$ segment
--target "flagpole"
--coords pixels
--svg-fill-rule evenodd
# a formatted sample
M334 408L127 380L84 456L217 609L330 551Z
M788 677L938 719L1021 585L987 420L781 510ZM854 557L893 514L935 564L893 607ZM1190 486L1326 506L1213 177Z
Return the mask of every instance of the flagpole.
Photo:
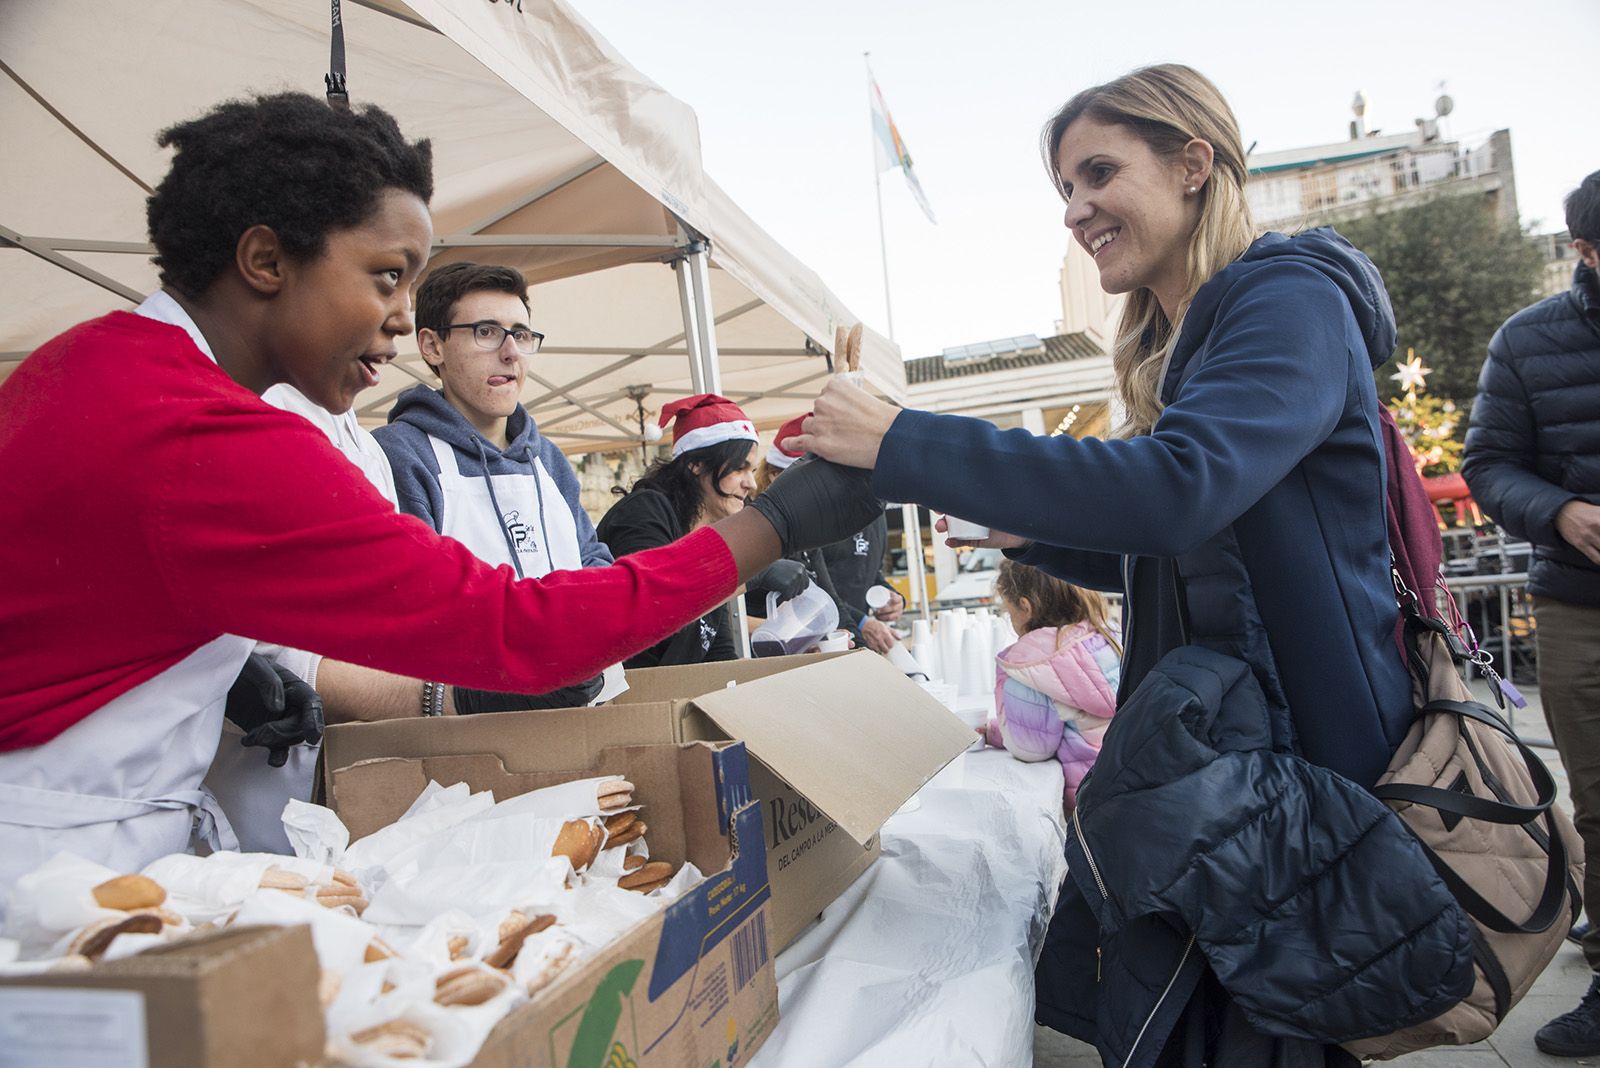
M891 294L884 218L881 189L881 170L876 161L878 139L876 129L870 126L872 112L869 107L869 127L871 131L874 148L872 159L880 238L880 259L882 264L887 330L890 341L894 341L895 333L893 323ZM875 82L870 66L870 52L863 53L869 80L869 92L876 92Z

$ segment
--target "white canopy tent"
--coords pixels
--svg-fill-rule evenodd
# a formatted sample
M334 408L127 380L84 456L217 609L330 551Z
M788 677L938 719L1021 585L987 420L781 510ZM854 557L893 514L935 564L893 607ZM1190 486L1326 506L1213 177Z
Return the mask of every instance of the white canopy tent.
M407 136L432 138L435 155L435 263L466 259L515 264L530 277L534 324L548 336L524 396L544 432L570 453L638 444L640 409L676 396L712 390L734 397L763 428L805 411L827 372L835 326L856 321L817 277L749 219L702 170L695 113L633 69L562 0L346 0L342 11L352 101L378 103L395 114ZM144 199L166 169L166 153L155 146L157 131L233 95L290 89L319 93L329 54L330 6L326 0L110 0L88 7L47 0L5 0L0 12L0 301L0 378L44 339L77 321L139 300L157 285L145 240ZM432 376L408 343L359 404L363 422L379 424L399 390ZM896 347L868 331L862 365L874 390L903 401L906 383Z

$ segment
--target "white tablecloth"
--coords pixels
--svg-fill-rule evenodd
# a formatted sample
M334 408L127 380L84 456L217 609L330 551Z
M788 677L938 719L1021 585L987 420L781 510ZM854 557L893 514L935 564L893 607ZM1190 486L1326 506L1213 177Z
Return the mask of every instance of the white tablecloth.
M781 1017L776 1030L750 1061L752 1068L841 1068L846 1065L1007 1066L1031 1064L1034 1002L1033 962L1065 868L1061 768L1055 760L1025 765L999 750L966 752L931 781L882 828L882 857L776 960Z

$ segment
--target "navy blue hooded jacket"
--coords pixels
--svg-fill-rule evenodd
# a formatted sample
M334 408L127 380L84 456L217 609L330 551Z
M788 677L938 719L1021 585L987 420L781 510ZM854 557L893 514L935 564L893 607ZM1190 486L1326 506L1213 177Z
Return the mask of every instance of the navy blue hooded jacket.
M880 450L873 486L886 499L907 500L1035 540L1020 559L1076 584L1129 594L1124 696L1170 647L1194 642L1240 658L1251 666L1275 716L1277 744L1365 785L1375 783L1412 720L1410 686L1393 640L1397 611L1389 575L1383 457L1373 370L1392 354L1396 336L1390 304L1373 264L1330 229L1295 235L1267 234L1201 287L1188 310L1163 384L1164 411L1150 435L1128 440L1046 438L1021 430L1002 431L980 420L906 410L897 417Z

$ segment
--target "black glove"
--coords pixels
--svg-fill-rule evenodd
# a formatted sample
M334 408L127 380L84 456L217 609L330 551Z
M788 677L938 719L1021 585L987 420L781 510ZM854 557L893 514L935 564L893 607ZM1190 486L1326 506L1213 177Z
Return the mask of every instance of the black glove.
M784 557L833 543L852 536L880 516L884 506L871 489L871 471L841 466L824 460L807 457L792 465L750 504L771 523L778 536Z
M267 747L269 766L278 767L285 765L290 747L297 744L315 744L322 739L324 720L321 698L314 689L292 672L259 654L251 653L227 696L225 717L245 731L241 745Z
M805 565L793 560L781 559L748 580L747 587L762 594L778 593L777 603L782 604L802 593L813 582Z
M583 707L587 705L602 691L604 680L602 674L585 681L538 695L517 694L453 687L453 697L457 714L464 715L493 712Z

